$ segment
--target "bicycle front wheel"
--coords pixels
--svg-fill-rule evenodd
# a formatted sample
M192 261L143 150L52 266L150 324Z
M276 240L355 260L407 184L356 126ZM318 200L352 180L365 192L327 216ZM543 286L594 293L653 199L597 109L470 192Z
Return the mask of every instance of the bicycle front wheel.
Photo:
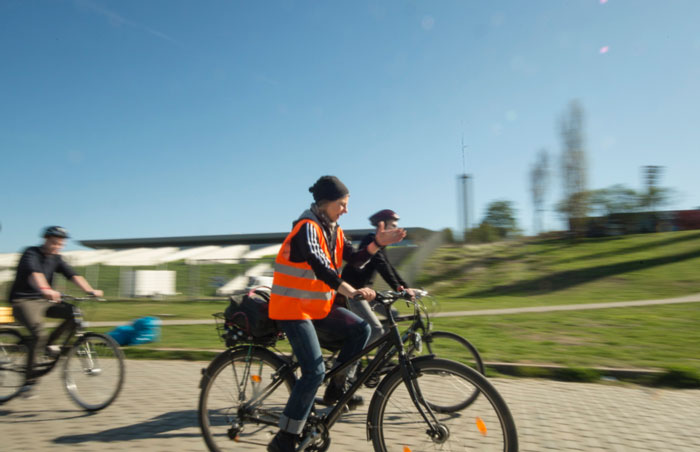
M439 358L452 360L467 365L485 376L483 361L477 349L466 339L454 333L443 331L429 331L421 339L421 345L415 344L415 340L410 344L409 351L410 355L423 355L432 354ZM452 412L461 410L472 404L479 394L478 388L474 388L472 392L466 392L460 395L449 403L443 405L438 403L432 407L439 412ZM418 346L420 351L416 350Z
M106 408L115 400L121 389L124 379L124 360L123 355L117 344L111 337L96 333L85 333L71 348L65 361L63 377L66 390L73 401L86 411L96 411Z
M24 343L20 334L13 330L9 329L0 330L0 404L8 401L16 396L20 391L25 379L25 373L28 349Z
M273 353L263 348L255 347L242 347L223 352L206 369L200 385L201 389L198 414L200 427L209 450L214 451L267 451L266 447L278 429L278 422L295 382L292 372L286 369L284 361Z
M454 450L496 451L514 452L518 450L517 430L511 414L504 400L484 376L463 364L441 359L419 359L412 361L416 374L416 380L412 383L426 402L415 402L402 377L400 369L396 369L381 382L374 395L369 410L369 430L375 451L382 452L394 451L415 452ZM429 407L434 403L443 404L466 391L470 393L476 389L481 393L480 397L466 409L457 412L441 413ZM431 432L425 420L417 408L418 403L424 413L435 423L436 429Z

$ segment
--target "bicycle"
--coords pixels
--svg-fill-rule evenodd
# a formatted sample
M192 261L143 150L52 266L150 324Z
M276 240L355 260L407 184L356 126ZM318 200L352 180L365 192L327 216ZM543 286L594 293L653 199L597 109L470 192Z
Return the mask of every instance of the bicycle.
M344 364L326 373L325 382L377 348L375 356L337 403L323 412L314 410L307 420L297 451L326 452L330 446L330 431L343 412L343 408L373 373L387 364L391 358L390 353L394 348L398 350L398 363L376 387L369 406L366 426L367 440L372 442L375 451L382 452L398 450L405 452L449 449L454 447L513 452L518 450L517 430L512 416L504 400L491 383L480 373L464 364L427 355L416 357L408 357L390 305L407 294L388 291L379 293L376 300L387 307L390 330ZM270 352L280 335L254 340L247 339L247 345L236 345L241 336L239 331L224 324L224 334L231 347L217 356L202 373L198 411L199 424L208 448L213 451L238 450L263 450L277 430L277 422L295 382L295 372L299 365L293 358ZM481 396L466 408L458 411L444 410L444 406L454 401L455 393L466 391L471 394L475 389Z
M448 358L471 367L485 375L483 361L476 347L460 335L447 331L433 330L433 324L430 319L429 310L423 300L428 296L428 292L424 290L414 289L415 300L411 303L407 301L407 305L412 305L414 309L413 315L396 315L397 311L394 312L396 322L412 321L409 327L401 334L401 339L406 348L406 352L409 356L434 355L438 357ZM338 351L342 344L335 344L326 340L319 332L319 339L322 346L334 352L329 358L325 360L327 368L331 368ZM474 401L479 393L475 388L466 398L443 409L447 410L458 411L466 407ZM365 386L371 388L376 387L380 378L391 370L394 366L390 365L378 370L370 379L365 382ZM385 330L389 325L389 318L381 320ZM394 349L391 356L395 357L399 350ZM374 311L380 305L376 304L373 307Z
M118 345L110 336L84 330L84 326L82 312L74 305L73 313L76 326L69 331L60 347L60 352L46 361L35 363L35 371L38 378L49 373L57 364L61 358L65 357L62 376L65 388L73 401L84 410L91 412L102 410L111 404L117 397L122 387L124 379L124 357ZM7 402L21 393L26 379L27 355L31 337L21 335L15 328L1 328L0 333L0 404ZM98 300L94 297L82 298L63 295L61 301L73 301L79 303L88 300Z

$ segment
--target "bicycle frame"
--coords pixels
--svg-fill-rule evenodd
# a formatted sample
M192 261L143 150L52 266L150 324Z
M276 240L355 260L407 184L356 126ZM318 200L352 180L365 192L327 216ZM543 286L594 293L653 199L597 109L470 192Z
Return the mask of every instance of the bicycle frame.
M35 364L34 372L36 373L36 377L39 378L51 372L58 362L60 358L68 353L71 346L85 333L82 312L75 304L73 307L73 317L75 325L67 331L65 339L61 342L61 350L60 354L50 361L40 364ZM66 295L62 295L62 299L68 301L75 301L79 302L87 300L85 298L78 298ZM26 340L25 336L22 337Z
M368 366L361 373L345 394L338 401L320 422L329 431L342 414L343 408L362 385L369 379L372 374L389 361L397 351L399 355L399 365L403 380L414 404L429 427L429 432L437 432L438 421L423 397L418 386L414 384L416 375L410 359L406 353L398 326L391 310L387 309L389 320L389 331L363 349L345 363L326 373L323 381L327 381L347 369L373 350L378 349L377 353ZM282 378L276 378L263 392L252 399L238 410L243 417L262 424L276 425L276 423L250 415L250 411L276 389L282 382ZM279 373L286 372L294 372L300 365L294 361L289 363L288 367L283 367ZM388 309L397 299L396 298L384 302ZM301 451L312 439L307 437L306 442L300 445ZM418 359L427 359L433 355L427 355ZM250 345L249 350L254 346Z

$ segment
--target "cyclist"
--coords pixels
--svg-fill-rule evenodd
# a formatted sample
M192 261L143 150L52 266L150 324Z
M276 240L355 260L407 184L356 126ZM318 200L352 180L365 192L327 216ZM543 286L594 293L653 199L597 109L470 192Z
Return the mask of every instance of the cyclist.
M343 260L352 265L363 265L383 246L398 242L406 235L404 229L378 230L374 241L359 251L354 249L337 223L339 217L348 211L349 191L339 179L333 176L323 176L308 190L313 194L314 202L294 223L292 230L283 243L276 259L269 310L270 318L276 319L286 334L300 364L301 376L293 388L280 420L280 430L266 448L271 452L285 452L294 450L314 402L316 392L323 380L325 371L323 358L316 330L344 343L335 365L341 364L364 348L370 333L367 323L346 309L332 304L336 291L349 298L359 295L374 300L375 292L369 288L356 289L341 279L339 269ZM330 380L323 399L325 404L333 404L343 395L349 373ZM348 403L349 408L362 402L361 397L356 397Z
M389 260L383 248L374 254L368 264L362 267L346 266L342 272L342 279L354 287L372 287L375 275L378 272L390 287L396 291L406 290L411 297L415 296L413 291L398 273ZM381 323L371 308L369 301L365 300L356 300L340 296L335 299L341 306L344 301L349 309L363 319L368 322L372 330L370 338L370 343L383 335L384 331ZM399 217L395 210L385 209L377 212L369 217L370 222L377 230L365 236L360 243L359 248L364 247L368 244L374 242L380 227L387 231L393 230L397 228Z
M56 351L49 346L57 340L62 333L74 327L73 305L61 301L61 293L51 288L54 273L59 272L87 293L96 296L103 296L103 291L94 289L82 276L77 274L70 265L65 262L59 253L69 237L67 230L59 226L49 226L43 232L44 243L40 246L29 247L25 250L18 263L16 277L10 291L9 299L12 305L14 317L29 330L31 341L29 345L25 383L22 392L29 392L36 381L33 369L34 362L39 359L41 354L55 355ZM44 316L51 318L65 319L46 339L42 321Z

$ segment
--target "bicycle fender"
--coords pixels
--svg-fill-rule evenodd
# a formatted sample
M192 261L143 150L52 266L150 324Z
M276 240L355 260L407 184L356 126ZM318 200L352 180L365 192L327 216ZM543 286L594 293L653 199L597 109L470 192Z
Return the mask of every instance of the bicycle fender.
M397 365L394 369L385 375L377 386L374 392L367 412L366 429L366 433L367 441L371 441L370 431L373 427L370 422L370 415L375 404L380 403L379 399L384 396L384 391L382 391L385 381L390 377L396 373L400 373L402 369L400 365ZM412 358L410 360L411 364L436 358L434 354L430 354Z

